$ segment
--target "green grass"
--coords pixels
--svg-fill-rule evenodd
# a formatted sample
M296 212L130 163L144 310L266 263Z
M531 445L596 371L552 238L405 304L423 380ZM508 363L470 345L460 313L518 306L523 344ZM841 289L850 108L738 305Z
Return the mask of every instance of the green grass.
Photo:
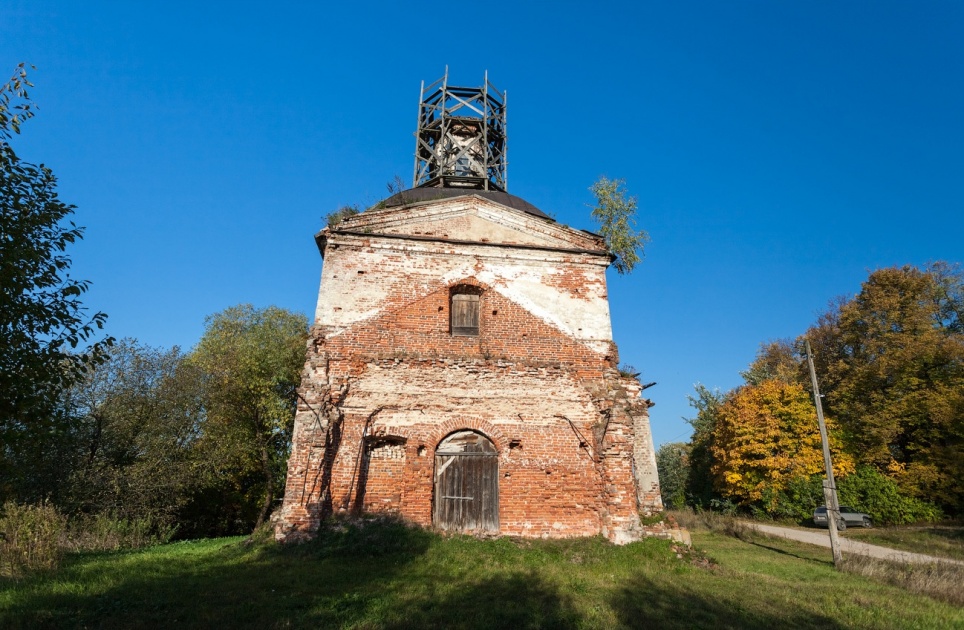
M174 543L145 550L72 555L59 572L15 582L0 582L0 628L56 627L136 628L140 627L503 628L959 628L964 626L964 609L864 577L834 571L826 551L791 542L752 537L747 541L708 531L693 531L695 547L703 553L677 553L668 542L652 539L617 548L600 539L549 541L481 540L465 537L445 538L390 522L357 527L348 525L326 532L321 541L288 548L265 542L246 546L239 538Z
M862 542L884 546L900 550L960 560L964 561L964 527L938 526L922 527L916 526L863 529L852 528L846 531L847 538Z

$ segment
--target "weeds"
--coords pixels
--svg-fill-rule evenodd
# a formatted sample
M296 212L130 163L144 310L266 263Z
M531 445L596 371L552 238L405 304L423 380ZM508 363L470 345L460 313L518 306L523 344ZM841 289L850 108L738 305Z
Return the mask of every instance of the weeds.
M4 505L0 514L0 577L11 578L19 578L30 572L50 571L58 567L63 555L62 539L66 526L66 520L53 506L47 503L35 505L20 505L13 502L9 502Z
M747 541L754 535L753 530L730 514L722 514L717 512L704 510L695 511L688 507L683 509L667 511L667 515L673 518L680 526L690 530L701 529L716 532L742 540Z
M98 514L78 518L70 522L62 543L66 551L111 551L126 548L140 548L170 542L178 527L149 517L138 519L124 519L114 518L108 515Z
M356 205L346 205L326 215L326 222L329 227L333 228L337 226L345 220L361 213L361 209Z
M148 518L130 520L114 518L107 515L92 515L69 520L51 504L23 505L8 501L0 512L0 577L19 579L30 573L51 571L58 568L65 553L84 551L112 551L120 549L140 548L170 542L177 527Z
M842 566L844 571L896 586L911 592L928 596L955 605L964 606L964 566L947 563L919 564L901 563L852 554L845 557Z
M666 515L663 511L651 514L647 514L639 513L640 521L643 526L651 526L663 523L666 519Z

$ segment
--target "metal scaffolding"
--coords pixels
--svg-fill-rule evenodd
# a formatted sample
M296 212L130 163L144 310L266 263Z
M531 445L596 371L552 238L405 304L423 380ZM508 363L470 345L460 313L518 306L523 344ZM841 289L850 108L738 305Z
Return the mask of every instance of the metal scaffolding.
M486 71L482 87L456 87L448 84L448 67L444 76L427 86L422 82L419 106L413 187L463 188L502 191L507 191L506 163L506 93L498 90L488 80Z

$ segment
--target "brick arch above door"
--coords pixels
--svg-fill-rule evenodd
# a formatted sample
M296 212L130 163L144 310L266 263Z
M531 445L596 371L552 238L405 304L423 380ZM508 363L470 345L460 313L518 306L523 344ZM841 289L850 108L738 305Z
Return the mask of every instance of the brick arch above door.
M508 439L498 427L487 421L479 419L461 418L456 418L443 422L437 426L429 442L434 450L448 435L461 430L473 430L486 436L494 445L497 452L501 454L508 443Z

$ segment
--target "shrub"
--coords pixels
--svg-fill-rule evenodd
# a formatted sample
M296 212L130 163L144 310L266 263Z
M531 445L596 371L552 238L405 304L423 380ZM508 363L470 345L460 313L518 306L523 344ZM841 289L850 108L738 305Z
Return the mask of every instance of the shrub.
M326 222L329 227L334 227L338 225L347 218L354 216L360 213L361 211L357 205L346 205L326 215Z
M729 499L717 499L715 498L710 500L710 511L715 512L724 516L735 516L738 511L738 507L734 502Z
M937 521L943 517L941 510L934 505L916 498L908 497L900 493L896 482L869 466L861 466L855 473L838 482L838 496L841 504L851 506L860 511L870 514L877 524L907 524L922 521Z
M53 570L58 566L62 556L61 540L65 529L66 521L53 505L46 503L35 505L22 505L12 502L7 502L0 513L0 576L10 578L18 578L29 572Z
M98 514L78 518L70 522L64 543L69 551L106 551L127 548L139 548L169 542L176 531L176 526L150 517L129 519L117 518L104 514Z
M822 479L818 476L808 477L799 476L790 480L782 491L775 491L769 488L765 490L761 501L762 505L767 506L766 514L775 519L782 519L796 521L802 521L811 519L815 508L824 504Z
M686 489L689 482L690 466L689 455L691 448L689 444L676 442L662 445L657 451L656 459L662 499L665 507L679 509L686 505Z
M939 508L927 502L901 494L896 483L870 466L861 466L853 473L837 481L839 503L870 515L875 523L883 525L896 525L940 520L943 516ZM825 503L821 476L815 475L811 477L795 477L781 490L766 488L760 501L749 506L756 516L765 515L773 518L800 521L809 521L815 508Z

